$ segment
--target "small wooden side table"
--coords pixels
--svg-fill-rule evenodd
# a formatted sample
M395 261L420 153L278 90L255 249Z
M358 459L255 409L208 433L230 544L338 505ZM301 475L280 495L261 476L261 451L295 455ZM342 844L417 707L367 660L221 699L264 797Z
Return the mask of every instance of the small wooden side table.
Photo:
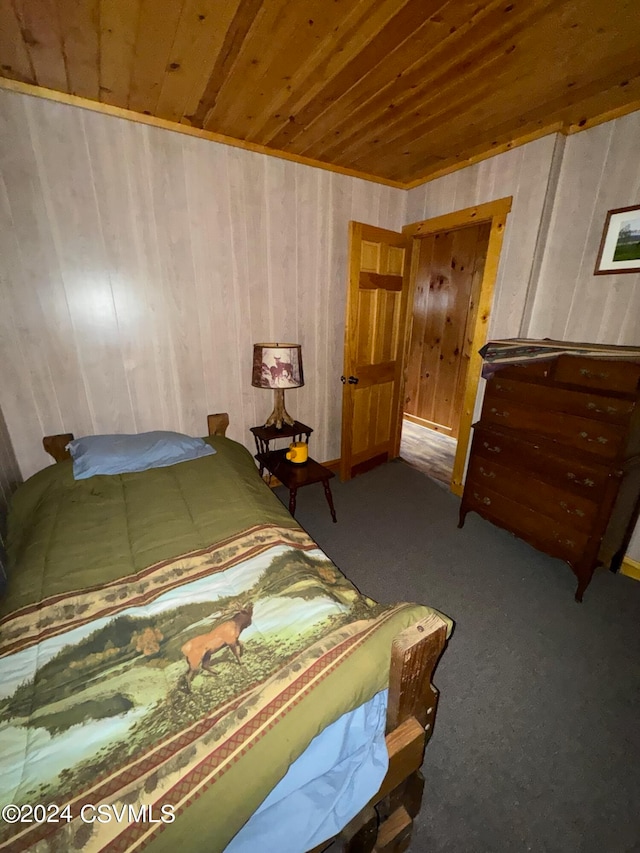
M254 426L249 429L253 433L256 445L256 458L260 465L260 475L262 476L264 470L267 466L260 461L260 457L263 457L270 452L270 442L282 438L288 438L294 441L301 441L304 435L308 444L313 429L300 422L295 421L293 425L283 424L283 427L279 429L274 426Z
M322 482L325 494L330 510L333 522L337 521L329 480L335 476L332 471L309 457L306 463L298 464L291 462L286 459L287 448L259 453L256 457L260 465L261 472L265 468L285 486L289 489L289 511L293 517L295 514L297 489L307 485Z

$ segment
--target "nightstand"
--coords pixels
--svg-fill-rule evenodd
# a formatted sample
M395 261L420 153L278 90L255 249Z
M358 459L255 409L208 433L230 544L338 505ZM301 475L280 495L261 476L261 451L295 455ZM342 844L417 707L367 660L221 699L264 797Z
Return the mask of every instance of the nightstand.
M259 426L251 427L250 429L254 436L257 451L256 458L260 465L260 475L262 476L264 469L268 467L260 459L270 452L270 442L282 438L286 438L296 441L302 441L304 435L308 444L313 429L300 422L295 421L293 425L284 424L282 428L278 429L274 426Z
M306 463L298 464L285 459L288 447L270 450L270 442L279 438L286 438L301 442L304 435L308 444L313 429L297 421L292 425L286 425L282 428L258 426L250 428L256 442L257 453L255 457L259 463L261 476L265 469L279 480L289 491L289 511L293 517L295 513L297 492L299 488L316 483L322 483L333 522L337 521L329 480L335 476L332 471L309 457Z

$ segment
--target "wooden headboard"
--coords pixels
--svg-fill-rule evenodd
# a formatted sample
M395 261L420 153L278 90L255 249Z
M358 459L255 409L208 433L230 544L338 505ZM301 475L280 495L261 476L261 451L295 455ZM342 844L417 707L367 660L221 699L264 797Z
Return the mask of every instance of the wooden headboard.
M56 462L61 462L71 458L66 446L75 436L71 433L46 436L43 439L43 446L46 452L50 454ZM207 419L208 436L212 436L216 435L221 436L225 436L229 423L229 415L226 413L208 414Z

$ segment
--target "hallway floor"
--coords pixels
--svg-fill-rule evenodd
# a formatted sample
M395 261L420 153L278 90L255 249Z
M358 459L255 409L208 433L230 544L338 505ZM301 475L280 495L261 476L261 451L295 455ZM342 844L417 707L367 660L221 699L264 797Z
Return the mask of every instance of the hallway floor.
M400 452L400 457L409 464L427 475L439 483L448 487L451 479L457 443L456 439L420 425L403 418Z

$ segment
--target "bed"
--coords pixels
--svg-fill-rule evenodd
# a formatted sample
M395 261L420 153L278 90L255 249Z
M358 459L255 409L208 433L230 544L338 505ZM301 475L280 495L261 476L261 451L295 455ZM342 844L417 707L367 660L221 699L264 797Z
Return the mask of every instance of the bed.
M14 495L9 517L9 582L0 610L0 796L4 819L0 824L0 848L44 850L251 850L258 836L263 850L323 850L338 836L349 851L400 851L408 848L413 819L420 807L424 781L420 773L424 749L432 733L438 696L430 680L451 631L450 619L418 604L379 605L358 591L306 534L262 481L248 450L225 437L227 415L208 416L207 457L142 472L75 480L67 449L72 434L45 437L44 446L57 462L30 478ZM298 838L292 830L301 808L291 779L330 754L329 735L342 742L345 730L359 727L368 739L375 715L385 761L368 741L347 757L342 753L323 777L311 781L315 825ZM328 778L341 769L341 789L327 798ZM264 810L276 792L277 809ZM365 753L373 763L353 758Z

